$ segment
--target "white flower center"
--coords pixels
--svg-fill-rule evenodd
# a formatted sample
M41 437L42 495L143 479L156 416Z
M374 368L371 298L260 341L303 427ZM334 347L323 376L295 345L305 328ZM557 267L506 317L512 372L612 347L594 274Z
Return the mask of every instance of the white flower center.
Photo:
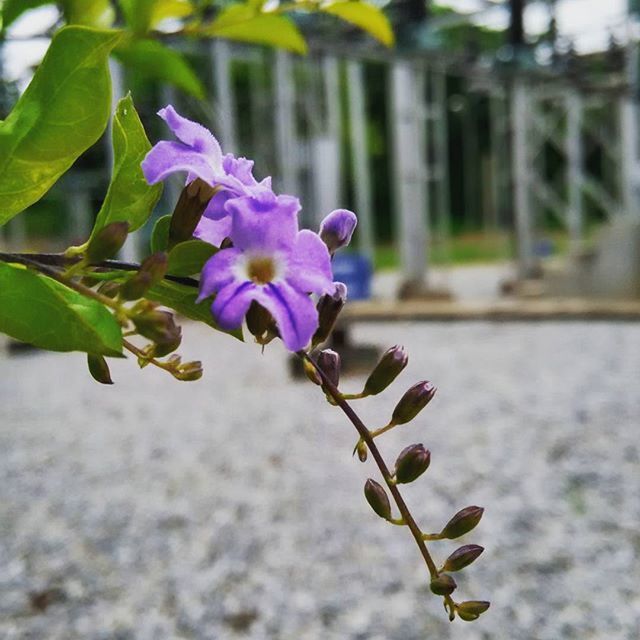
M240 278L244 280L249 280L259 285L265 285L281 278L284 272L284 264L275 255L253 254L245 254L237 266Z

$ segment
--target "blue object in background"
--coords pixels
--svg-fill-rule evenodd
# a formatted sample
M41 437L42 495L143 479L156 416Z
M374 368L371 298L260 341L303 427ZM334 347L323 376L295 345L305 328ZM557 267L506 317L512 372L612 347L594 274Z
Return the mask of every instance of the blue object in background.
M537 241L534 246L534 255L543 258L551 256L555 253L555 249L554 244L552 240L548 238L542 238Z
M358 300L365 300L371 297L372 266L370 261L366 256L356 253L351 252L347 253L339 253L332 259L332 265L334 281L343 282L347 287L347 297L349 301Z

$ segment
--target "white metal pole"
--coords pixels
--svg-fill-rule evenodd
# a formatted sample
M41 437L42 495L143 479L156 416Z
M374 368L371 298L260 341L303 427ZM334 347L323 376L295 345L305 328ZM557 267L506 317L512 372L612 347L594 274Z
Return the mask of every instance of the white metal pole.
M423 119L424 101L422 76L409 61L398 60L391 64L391 89L392 107L391 112L393 137L395 200L400 222L400 247L404 284L410 285L415 290L426 287L426 274L428 229L426 211L425 183L426 179L425 142L421 135L425 126L420 126L419 119Z
M279 49L275 54L275 85L276 103L275 114L276 146L278 150L278 159L280 163L280 180L284 190L291 194L299 194L298 165L295 129L295 88L292 73L292 66L291 55Z
M216 102L216 121L214 128L216 134L220 139L223 148L226 152L237 153L237 135L236 114L232 76L232 65L231 44L220 39L213 39L210 45L210 54L212 63Z
M640 202L639 183L640 163L638 147L638 119L640 115L640 111L636 94L639 90L638 71L638 59L639 51L637 42L630 40L627 49L627 73L630 95L622 97L620 105L621 161L622 161L623 191L624 212L627 216L640 217Z
M358 217L358 249L372 261L374 254L374 225L371 198L371 184L369 158L366 131L367 116L366 112L362 63L356 60L349 60L347 64L347 71L349 107L349 127L351 147L351 160L354 179L356 210Z
M513 86L512 109L512 135L514 170L515 210L516 233L518 245L518 260L519 274L521 278L530 277L535 266L533 247L531 208L529 189L529 159L527 130L528 126L528 99L526 86L522 80L515 80Z
M583 233L583 211L582 202L583 180L583 156L582 133L582 122L583 110L582 97L576 89L571 89L566 95L567 123L566 152L568 167L567 175L568 185L568 215L567 219L570 241L574 247L580 244Z

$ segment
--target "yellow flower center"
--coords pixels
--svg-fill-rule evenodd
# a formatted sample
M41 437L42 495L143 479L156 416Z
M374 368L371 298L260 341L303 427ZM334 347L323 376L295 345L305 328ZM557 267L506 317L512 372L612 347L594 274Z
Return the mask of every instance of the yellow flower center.
M258 284L266 284L272 281L276 275L276 267L272 258L270 257L254 257L249 260L248 267L248 277L254 282Z

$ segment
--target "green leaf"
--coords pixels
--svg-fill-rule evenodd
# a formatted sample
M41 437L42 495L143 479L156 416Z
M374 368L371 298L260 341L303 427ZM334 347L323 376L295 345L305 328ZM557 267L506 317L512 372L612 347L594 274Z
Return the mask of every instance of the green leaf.
M49 4L54 4L54 0L5 0L2 4L2 30L4 30L8 27L25 12L32 9Z
M306 55L307 49L306 42L295 24L286 16L264 13L258 13L248 5L240 4L234 4L221 11L217 18L203 29L200 33L207 35L245 42L273 46Z
M389 47L394 44L394 34L388 19L380 9L373 5L364 2L347 0L326 5L320 7L320 11L336 16L345 21L355 25L367 32L385 45Z
M112 222L129 222L129 232L139 229L149 217L162 192L162 184L149 185L146 181L139 165L151 147L129 94L119 101L113 120L112 132L114 155L114 163L111 181L105 198L97 217L91 236L94 237L99 230Z
M109 0L61 0L61 4L63 9L65 18L68 24L76 24L101 28L108 28L112 26L115 18L115 12Z
M121 37L120 32L96 30L85 27L71 26L58 31L32 81L6 120L0 123L0 226L41 198L78 157L100 137L108 121L111 95L110 80L107 60L109 53Z
M172 309L184 316L204 323L220 331L222 331L215 321L210 310L211 300L206 300L198 304L196 302L198 291L193 287L165 280L148 289L146 297ZM242 329L239 328L235 330L226 332L242 341Z
M216 247L206 242L200 240L194 239L177 244L168 254L168 266L167 273L178 276L189 276L195 274L200 273L206 261L218 251Z
M120 325L105 306L70 289L54 280L19 266L0 263L0 331L14 338L41 348L56 351L81 351L93 354L116 356L122 353L122 335Z
M125 19L129 27L137 34L143 34L154 28L161 21L168 18L181 18L190 15L193 11L193 4L188 0L119 0Z
M118 47L114 53L121 62L145 79L158 80L174 85L185 92L199 99L204 99L205 91L203 84L183 56L177 51L169 48L156 40L134 40Z
M150 247L151 253L156 253L160 251L164 251L167 249L169 240L169 232L172 215L168 214L159 218L155 224L151 234L150 243Z

